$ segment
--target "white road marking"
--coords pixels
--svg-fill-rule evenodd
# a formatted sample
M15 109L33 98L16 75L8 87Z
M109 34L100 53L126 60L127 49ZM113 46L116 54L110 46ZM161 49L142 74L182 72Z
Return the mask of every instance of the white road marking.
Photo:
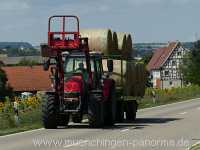
M30 130L16 133L5 135L4 136L0 136L0 138L9 137L9 136L18 135L29 133L30 133L43 130L46 128L40 128L38 129ZM88 119L86 119L82 120L83 123L87 123L88 121ZM73 122L69 122L69 125L73 125ZM62 127L60 128L64 128L66 127ZM59 128L59 127L58 126L58 128Z
M125 132L130 130L128 129L124 129L119 132Z
M197 147L199 150L200 146L200 141L199 141L194 144L189 148L187 149L190 150L197 150Z
M80 145L85 143L89 143L88 142L87 140L79 142L73 144L62 146L65 148L67 148Z
M147 108L139 109L138 112L142 112L147 110L151 110L157 108L161 108L174 105L178 104L182 104L194 101L199 100L200 100L200 98L197 98L193 99L189 99L184 101L172 103L158 106Z
M187 114L187 112L181 112L183 113L178 113L181 115Z
M30 130L16 133L5 135L4 136L0 136L0 138L10 137L11 136L15 135L19 135L27 133L31 133L34 132L44 130L44 128L40 128L38 129Z

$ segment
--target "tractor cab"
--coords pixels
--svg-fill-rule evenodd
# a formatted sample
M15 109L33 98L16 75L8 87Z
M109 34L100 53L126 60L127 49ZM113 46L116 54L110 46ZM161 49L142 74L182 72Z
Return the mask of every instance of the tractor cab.
M101 89L101 78L103 73L102 60L102 55L101 53L93 52L90 53L90 66L87 66L85 53L84 52L80 52L68 53L65 52L62 54L64 62L63 68L64 66L64 79L65 83L72 77L76 76L77 79L81 79L84 85L85 83L87 87L98 89L97 88ZM65 88L64 86L65 92L70 89L68 88L73 86L68 86L65 84ZM91 80L89 77L91 74ZM91 72L87 71L90 70L91 70ZM89 67L91 68L88 68Z
M84 52L80 52L79 51L70 53L66 52L63 52L62 55L63 60L64 80L64 111L67 112L71 112L74 114L80 114L87 113L88 101L90 96L90 92L94 90L98 90L102 92L103 87L102 80L103 69L102 64L102 54L100 53L94 52L90 52L89 54L90 60L89 65L87 65L86 56Z

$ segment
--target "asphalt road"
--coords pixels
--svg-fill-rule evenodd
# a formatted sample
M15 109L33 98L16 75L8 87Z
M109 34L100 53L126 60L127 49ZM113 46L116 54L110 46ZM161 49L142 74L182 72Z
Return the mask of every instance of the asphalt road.
M67 149L72 150L76 150L80 149L83 150L106 149L114 149L121 150L123 149L130 150L134 149L139 150L184 150L200 140L200 99L199 99L153 108L141 110L138 113L138 119L133 123L125 123L117 124L113 127L101 129L89 129L87 123L79 124L71 124L68 128L64 129L51 130L41 129L12 135L4 136L0 137L0 150L47 150L45 149L60 150Z

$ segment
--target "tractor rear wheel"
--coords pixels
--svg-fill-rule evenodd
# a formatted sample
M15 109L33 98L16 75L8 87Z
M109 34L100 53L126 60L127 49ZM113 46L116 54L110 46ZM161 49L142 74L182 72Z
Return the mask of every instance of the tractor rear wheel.
M124 120L124 101L120 100L116 101L116 122L119 123L123 122Z
M108 105L106 105L105 118L105 125L111 126L114 125L114 124L116 120L116 97L115 93L116 95L115 87L112 87L111 90L110 97L106 104Z
M48 95L47 98L44 99L42 105L42 116L43 124L46 129L56 129L58 124L58 118L57 120L58 115L57 111L57 107L55 103L55 95Z
M89 126L93 128L98 128L103 126L104 124L104 102L100 101L97 101L94 95L91 95L88 103L88 114Z
M68 114L61 114L59 115L58 126L67 126L69 122L69 119L70 115Z

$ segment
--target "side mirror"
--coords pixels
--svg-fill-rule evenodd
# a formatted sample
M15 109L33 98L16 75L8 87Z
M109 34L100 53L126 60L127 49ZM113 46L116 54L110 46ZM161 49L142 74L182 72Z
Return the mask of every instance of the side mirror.
M113 60L109 59L107 61L107 67L109 72L113 72Z
M50 59L48 59L45 63L44 61L43 68L46 72L49 68L50 64Z
M105 72L104 71L102 78L102 79L106 79L109 78L109 73Z

